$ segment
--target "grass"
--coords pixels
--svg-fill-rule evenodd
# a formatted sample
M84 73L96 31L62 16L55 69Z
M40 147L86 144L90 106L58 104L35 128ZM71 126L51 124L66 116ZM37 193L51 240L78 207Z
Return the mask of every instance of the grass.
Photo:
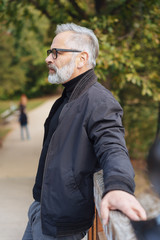
M48 99L46 98L39 98L37 99L33 99L29 100L27 106L27 110L29 111L35 108L36 108L42 104Z
M11 104L16 104L16 106L18 101L14 101L6 100L7 101L0 100L0 114L1 114L6 110L10 108Z
M18 100L0 100L0 114L2 114L5 110L9 109L11 105L16 105L18 108L19 102ZM33 109L39 106L47 100L47 98L38 98L36 99L29 99L27 105L27 109L28 111Z
M6 136L11 130L10 128L2 128L2 130L0 126L0 139L4 139Z

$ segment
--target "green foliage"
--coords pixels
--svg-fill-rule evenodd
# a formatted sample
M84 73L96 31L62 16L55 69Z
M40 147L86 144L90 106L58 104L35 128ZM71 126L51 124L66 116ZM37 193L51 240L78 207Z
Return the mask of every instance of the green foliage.
M57 23L61 23L69 21L73 21L93 29L98 37L100 42L100 54L97 63L96 73L105 83L119 100L120 92L125 86L129 82L141 88L141 94L151 97L157 101L160 100L159 83L160 85L158 61L159 63L159 46L160 32L159 28L160 18L160 4L158 0L151 1L147 0L140 1L134 0L112 0L114 1L106 0L95 1L91 0L79 2L75 0L57 0L59 1L49 0L45 1L25 0L18 2L14 0L7 0L2 2L1 9L3 18L9 28L11 33L15 39L15 46L17 50L16 54L17 62L21 60L25 73L27 84L33 82L33 93L36 88L35 83L40 82L45 75L45 68L43 64L46 44L50 44L54 35L54 30ZM36 67L36 75L32 72Z
M159 63L160 49L159 45L160 35L160 29L158 26L160 23L160 8L158 8L156 4L152 5L150 9L143 11L143 8L140 4L136 5L136 1L131 1L127 4L120 7L122 8L116 10L116 14L105 16L101 16L92 18L91 22L100 40L100 57L97 62L98 64L97 71L103 80L107 81L108 86L118 98L121 91L125 86L126 84L131 83L141 88L141 94L144 95L151 96L154 100L159 101L160 99L160 72ZM144 13L144 16L140 15Z
M1 37L0 46L0 93L1 96L5 96L7 94L14 94L14 92L18 89L21 84L23 85L25 81L25 73L21 68L20 64L14 61L14 60L16 57L16 53L14 49L14 39L10 33L10 32L3 28L3 26L1 26L0 29L0 39Z
M9 9L7 9L7 14L11 14L9 19L7 22L7 15L3 17L1 32L2 40L0 44L0 49L3 49L0 53L0 61L1 65L0 74L2 71L1 77L1 81L0 92L1 98L5 98L13 95L18 92L24 92L28 91L28 85L29 87L29 92L32 93L35 88L37 82L44 76L45 62L45 54L46 46L45 48L46 35L48 28L48 22L47 18L42 15L38 10L31 6L23 6L21 1L21 3L14 5L13 8L9 4ZM41 94L43 96L43 90ZM14 15L12 17L13 11Z
M152 101L147 104L142 104L138 101L134 103L132 100L132 103L124 106L124 116L123 121L125 128L125 133L127 145L129 152L131 157L135 159L142 159L147 156L148 152L148 150L153 142L155 138L155 136L157 125L157 112L158 108L157 103L152 102Z

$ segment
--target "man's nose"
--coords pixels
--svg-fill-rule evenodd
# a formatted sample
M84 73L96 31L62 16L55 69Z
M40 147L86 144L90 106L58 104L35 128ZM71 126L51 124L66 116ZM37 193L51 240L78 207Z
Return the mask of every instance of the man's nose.
M47 59L46 57L45 61L48 65L49 64L53 63L52 53L51 55L50 53L48 57L47 55Z

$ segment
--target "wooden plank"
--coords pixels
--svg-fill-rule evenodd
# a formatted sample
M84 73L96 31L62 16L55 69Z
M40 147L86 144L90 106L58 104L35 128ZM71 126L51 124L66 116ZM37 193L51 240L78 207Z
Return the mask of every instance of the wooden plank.
M92 237L92 226L89 230L88 235L88 240L93 240Z

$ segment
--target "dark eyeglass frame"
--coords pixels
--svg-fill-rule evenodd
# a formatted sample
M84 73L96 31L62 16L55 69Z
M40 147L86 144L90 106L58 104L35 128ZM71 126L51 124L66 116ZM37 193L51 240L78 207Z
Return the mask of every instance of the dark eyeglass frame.
M47 50L47 56L49 56L52 52L52 55L53 59L57 59L58 53L59 52L81 52L83 51L72 49L66 49L55 48Z

